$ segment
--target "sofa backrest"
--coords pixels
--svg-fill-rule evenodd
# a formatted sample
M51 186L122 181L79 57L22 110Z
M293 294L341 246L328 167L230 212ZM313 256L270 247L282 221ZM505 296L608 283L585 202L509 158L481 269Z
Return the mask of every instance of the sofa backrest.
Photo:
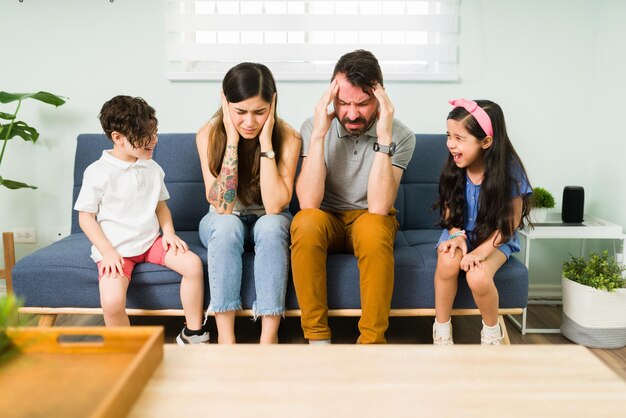
M205 196L205 192L195 140L195 133L172 133L170 134L158 134L159 141L154 153L154 160L161 165L165 172L165 182L170 194L168 205L172 213L175 228L179 231L190 231L197 230L201 218L207 213L209 206ZM103 134L83 134L78 136L75 160L73 197L72 208L76 200L82 184L83 174L88 165L100 158L103 150L112 148L112 142ZM78 213L73 210L72 217L72 233L81 231L78 222Z
M402 178L395 205L399 212L398 217L401 230L426 229L440 229L436 225L439 219L439 212L431 209L438 196L438 186L440 174L449 152L446 146L446 134L416 134L416 144L413 156Z
M205 192L195 140L195 133L159 134L159 142L155 150L154 159L165 170L165 182L171 197L168 202L176 230L185 231L197 230L201 218L207 213L209 206L205 196ZM437 228L438 213L430 209L437 197L439 174L448 153L445 143L445 135L417 134L415 151L412 159L403 176L395 206L399 211L398 218L401 229L422 229ZM72 208L76 200L82 184L83 174L88 165L100 158L103 150L112 149L112 144L104 134L80 134L78 138L75 158ZM72 210L72 233L80 231L77 212Z

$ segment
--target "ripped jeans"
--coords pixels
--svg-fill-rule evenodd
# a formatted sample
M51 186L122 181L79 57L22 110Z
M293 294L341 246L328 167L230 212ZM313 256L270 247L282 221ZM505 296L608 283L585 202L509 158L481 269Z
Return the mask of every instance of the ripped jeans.
M255 257L254 262L254 274L256 297L253 307L254 317L269 315L284 315L290 255L290 227L292 215L286 211L275 215L266 214L259 217L255 215L244 215L220 214L210 211L200 222L199 231L201 242L207 249L210 292L210 310L219 313L241 309L242 256L245 245L254 246Z

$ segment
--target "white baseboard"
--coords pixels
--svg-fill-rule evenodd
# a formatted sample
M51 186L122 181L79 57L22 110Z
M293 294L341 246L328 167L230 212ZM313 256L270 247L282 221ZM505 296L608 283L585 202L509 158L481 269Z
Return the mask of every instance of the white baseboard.
M536 299L561 299L562 295L561 286L560 284L529 284L529 300Z

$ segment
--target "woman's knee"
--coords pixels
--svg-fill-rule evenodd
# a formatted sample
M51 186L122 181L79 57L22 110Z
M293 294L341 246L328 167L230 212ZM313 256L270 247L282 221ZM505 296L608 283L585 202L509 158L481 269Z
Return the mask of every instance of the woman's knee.
M265 215L260 217L256 222L253 229L254 235L254 239L257 244L262 240L268 240L283 242L287 243L289 239L291 219L289 216L282 214L278 214L274 215Z
M229 242L243 242L245 229L243 224L238 216L230 214L220 214L215 216L210 225L206 230L207 237L207 241L214 240L218 240L225 244Z

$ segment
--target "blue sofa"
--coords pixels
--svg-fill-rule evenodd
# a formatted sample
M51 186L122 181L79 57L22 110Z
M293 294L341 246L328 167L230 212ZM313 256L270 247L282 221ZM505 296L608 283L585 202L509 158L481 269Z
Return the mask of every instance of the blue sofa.
M433 277L436 265L436 254L434 245L441 231L436 225L438 213L430 209L436 198L440 171L447 154L444 135L430 135L418 134L414 155L403 177L396 203L400 227L395 244L395 282L392 303L392 315L432 315L434 306ZM77 213L72 211L71 235L23 258L13 266L12 277L14 293L24 298L25 306L22 311L49 316L46 325L54 324L54 315L61 313L98 313L100 307L96 266L89 257L91 244L79 228ZM166 173L166 182L171 198L168 202L177 232L204 261L206 274L206 251L198 237L198 224L208 209L193 133L178 134L160 134L154 157ZM140 264L135 268L127 298L129 314L153 314L182 315L179 293L180 276L164 267L151 264ZM332 314L358 315L360 306L359 274L355 257L350 254L333 254L328 257L328 303ZM495 280L500 296L501 313L520 313L527 306L528 288L528 272L521 262L511 258L496 275ZM100 157L102 150L111 148L111 142L102 134L83 134L78 137L75 159L73 201L78 196L85 167ZM253 276L254 253L245 253L243 257L243 273L242 300L244 309L251 309L255 294ZM466 282L462 277L454 306L457 313L478 313ZM286 303L289 315L298 315L298 305L293 285L290 281ZM292 211L297 211L297 203L294 198L291 207ZM209 300L207 279L205 307Z

